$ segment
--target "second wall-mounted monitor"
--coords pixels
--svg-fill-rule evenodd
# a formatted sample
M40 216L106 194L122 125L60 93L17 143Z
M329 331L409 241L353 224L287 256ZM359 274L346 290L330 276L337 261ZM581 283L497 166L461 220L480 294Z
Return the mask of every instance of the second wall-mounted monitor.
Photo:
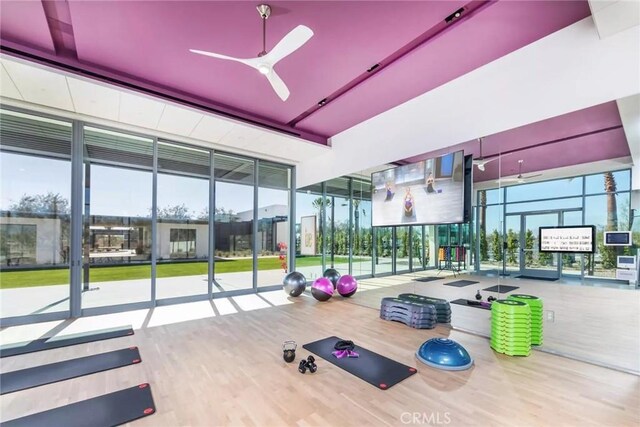
M425 224L439 224L462 223L464 219L464 179L465 169L463 151L459 151L434 158L378 172L372 174L372 183L374 190L372 197L372 226L382 226Z

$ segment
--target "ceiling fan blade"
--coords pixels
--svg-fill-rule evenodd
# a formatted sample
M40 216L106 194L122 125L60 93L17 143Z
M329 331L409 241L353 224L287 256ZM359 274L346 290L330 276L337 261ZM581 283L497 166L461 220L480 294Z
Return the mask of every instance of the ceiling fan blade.
M197 54L211 57L219 59L223 59L228 60L239 62L257 69L257 62L254 57L249 59L237 58L224 55L200 50L190 49L190 52Z
M288 99L290 92L283 80L278 76L275 70L271 69L269 73L265 75L278 96L284 101Z
M273 66L282 59L292 53L306 43L314 34L311 29L303 25L299 25L286 35L283 38L271 51L261 58Z

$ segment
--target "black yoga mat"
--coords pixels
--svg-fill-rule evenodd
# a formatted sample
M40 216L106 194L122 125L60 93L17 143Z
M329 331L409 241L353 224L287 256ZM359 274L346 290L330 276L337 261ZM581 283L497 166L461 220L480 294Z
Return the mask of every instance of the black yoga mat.
M516 286L502 285L496 285L482 290L490 292L507 293L515 290L520 288Z
M149 384L145 383L137 386L68 405L4 422L0 427L34 427L49 426L56 427L60 426L69 427L96 427L120 425L155 413L155 406Z
M524 275L520 275L515 277L518 278L535 280L552 281L556 281L560 279L556 278L540 277Z
M478 308L486 310L491 310L491 308L490 307L486 307L478 304L473 304L476 302L474 301L473 300L471 304L469 304L469 300L465 299L458 299L450 301L450 304L462 305L467 307Z
M137 363L141 361L140 355L137 347L130 348L49 364L0 374L0 394L4 394L39 386L69 379Z
M415 279L416 281L421 282L428 282L438 280L443 278L441 277L434 277L430 276L432 277L424 277Z
M74 334L61 337L51 337L38 339L30 342L4 345L0 349L0 358L18 355L68 346L121 337L135 334L133 330L130 326L124 327L100 330L87 333Z
M469 280L459 280L451 282L445 283L443 284L447 286L459 287L463 287L468 286L479 283L480 282Z
M359 358L346 358L338 359L332 355L335 343L341 339L337 337L333 336L315 342L304 344L303 348L382 390L386 390L417 372L416 368L405 365L356 345L354 351L359 353Z

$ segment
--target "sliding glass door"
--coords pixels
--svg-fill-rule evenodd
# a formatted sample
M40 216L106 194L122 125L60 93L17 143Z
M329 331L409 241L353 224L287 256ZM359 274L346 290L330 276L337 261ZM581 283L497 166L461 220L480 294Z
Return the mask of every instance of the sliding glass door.
M84 173L83 252L82 309L151 301L151 277L153 182L153 140L92 127L84 127Z
M3 318L64 312L69 310L70 287L69 282L70 246L71 159L72 123L5 110L0 110L0 308Z
M158 142L158 151L156 253L157 260L156 275L156 298L160 299L196 295L204 295L208 293L209 226L209 200L210 152L173 143Z

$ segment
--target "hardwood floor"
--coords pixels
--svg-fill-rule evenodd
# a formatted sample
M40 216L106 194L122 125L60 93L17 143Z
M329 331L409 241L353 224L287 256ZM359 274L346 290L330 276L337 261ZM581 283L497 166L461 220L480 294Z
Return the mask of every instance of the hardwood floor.
M2 359L2 372L137 345L140 349L143 363L6 395L0 397L1 421L74 402L145 382L150 382L157 408L157 414L130 423L135 426L188 426L249 425L261 426L304 425L371 425L444 424L453 425L582 426L586 425L637 426L640 422L640 377L535 351L528 358L514 358L494 353L484 338L440 326L433 330L415 330L400 324L379 319L377 310L335 298L326 303L319 303L310 298L300 297L292 304L224 315L197 320L138 329L133 336ZM382 391L326 362L318 360L318 373L301 375L297 371L297 363L287 364L282 360L281 344L284 340L294 339L298 342L297 360L308 355L301 344L335 334L353 340L360 345L417 368L417 374L386 391ZM434 336L449 336L463 345L475 359L475 366L467 371L451 372L432 369L416 361L414 354L421 343ZM368 299L369 291L356 294L355 298Z
M563 283L524 279L502 278L500 283L519 287L514 293L533 294L543 299L545 313L543 346L545 350L640 374L640 290L574 285ZM406 292L453 300L458 298L473 299L479 289L485 300L490 295L503 298L510 294L499 294L482 290L498 283L498 278L472 275L460 275L430 282L415 282L416 274L405 274L396 277L400 285L390 287L387 278L361 280L362 285L370 289L347 302L377 309L383 296L394 296ZM485 336L490 336L490 311L452 304L452 325L456 328L473 332ZM473 280L481 283L459 288L442 285L448 282L462 279ZM548 311L553 312L553 320L549 320L546 315ZM417 275L434 275L433 272L421 272Z

